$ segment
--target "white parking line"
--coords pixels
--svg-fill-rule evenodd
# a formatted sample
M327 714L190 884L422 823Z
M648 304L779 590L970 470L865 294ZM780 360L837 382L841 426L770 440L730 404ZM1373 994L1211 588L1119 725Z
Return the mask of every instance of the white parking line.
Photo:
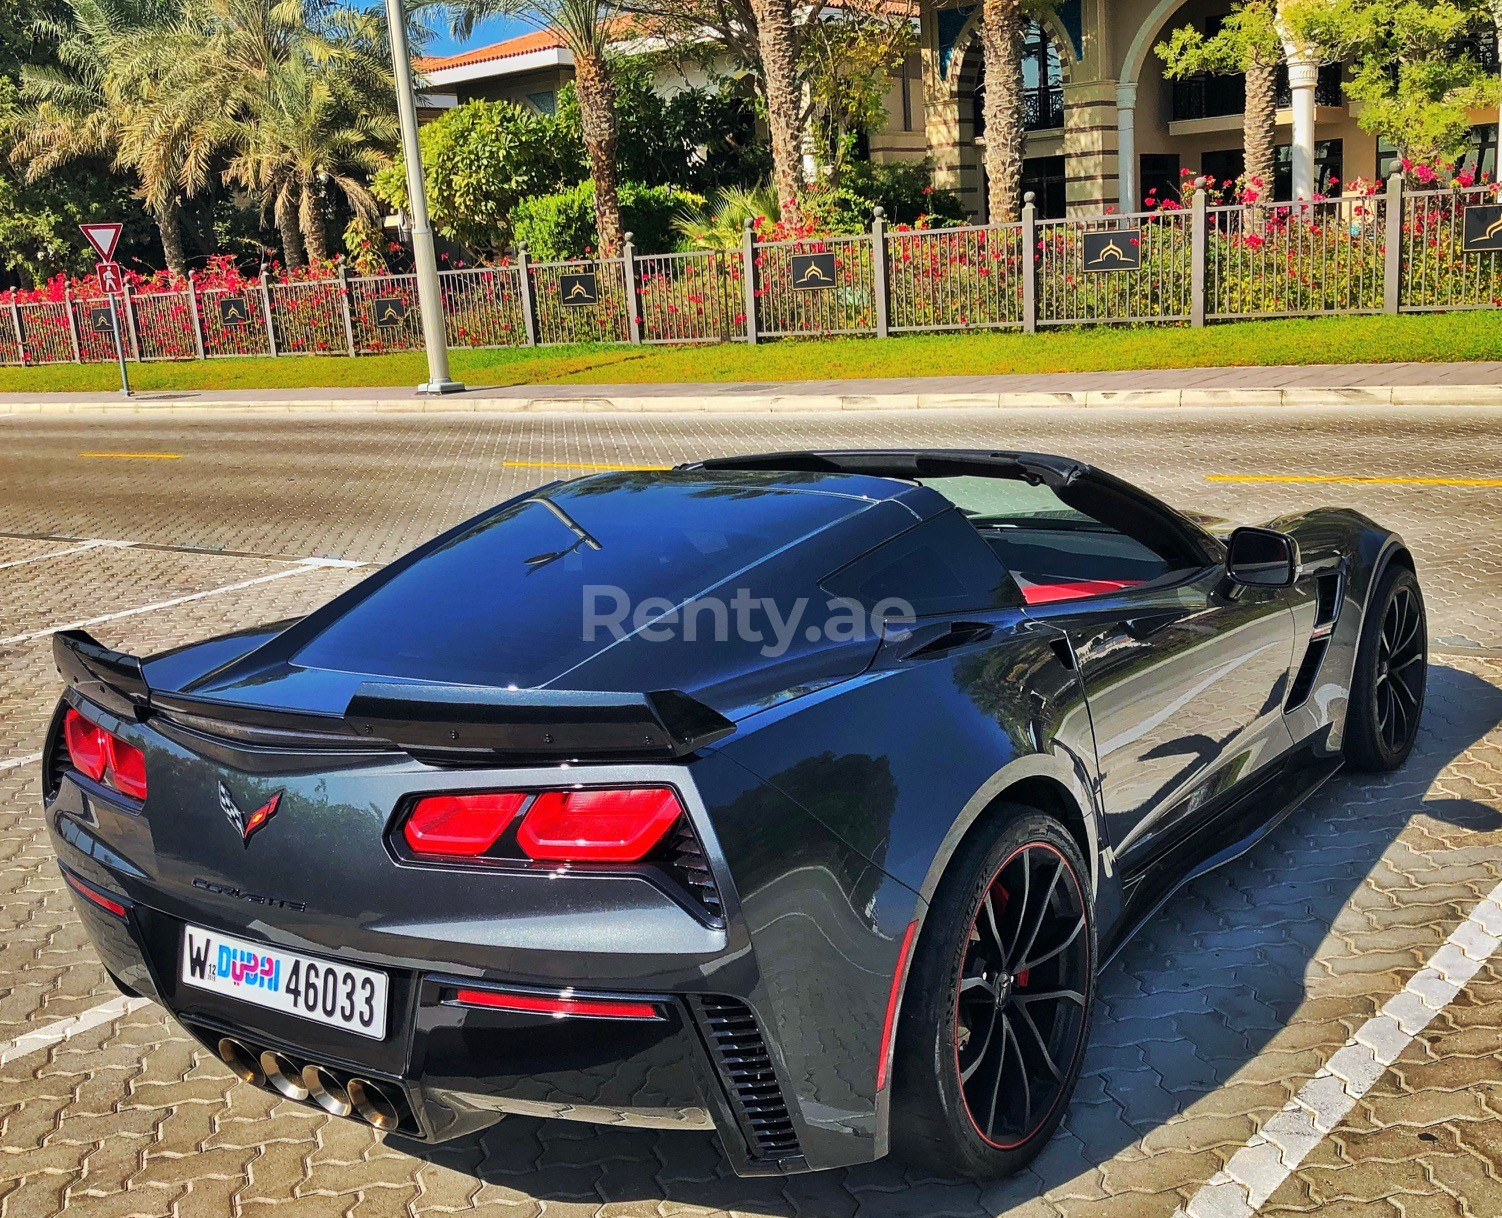
M132 548L135 542L98 539L88 539L79 544L47 553L0 563L0 570L63 557L99 548Z
M192 602L318 569L359 567L365 564L344 560L307 558L284 570L195 593L87 619L61 624L0 639L0 646L12 645L45 637L61 630L83 628Z
M42 753L38 752L23 756L4 760L0 760L0 772L38 762L42 759Z
M1280 1112L1270 1119L1186 1204L1175 1211L1175 1218L1251 1218L1325 1137L1332 1132L1409 1045L1458 994L1502 944L1502 887L1501 883L1471 913L1421 971L1344 1045Z
M0 1066L31 1054L43 1051L91 1029L125 1016L152 1004L145 998L129 998L122 995L106 1001L77 1015L60 1020L24 1034L0 1047Z

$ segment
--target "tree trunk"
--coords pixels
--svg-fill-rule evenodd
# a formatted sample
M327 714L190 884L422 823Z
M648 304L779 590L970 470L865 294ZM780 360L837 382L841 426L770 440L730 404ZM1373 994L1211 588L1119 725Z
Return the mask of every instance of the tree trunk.
M985 165L988 183L988 221L993 224L1014 222L1019 218L1025 142L1022 58L1026 16L1022 0L984 0L980 28L986 80L984 107L985 133Z
M152 213L158 227L167 267L179 276L186 276L187 269L182 234L182 218L180 205L174 199Z
M310 187L304 187L300 218L301 231L305 242L307 255L310 261L316 264L326 263L329 258L327 240L326 223L315 191Z
M281 236L285 268L289 270L300 268L306 263L305 251L296 213L289 200L283 197L278 199L274 209L275 221Z
M575 52L575 80L581 119L582 132L595 191L595 200L601 257L614 257L620 253L623 227L617 184L616 152L618 135L614 84L604 60L596 54L582 54Z
M773 181L783 222L796 224L800 218L802 132L801 127L801 92L797 77L797 49L789 0L752 0L767 109L773 159Z
M1245 123L1243 136L1244 158L1244 174L1248 189L1255 192L1258 201L1265 203L1273 201L1275 186L1276 130L1276 59L1264 62L1259 58L1251 63L1245 74Z

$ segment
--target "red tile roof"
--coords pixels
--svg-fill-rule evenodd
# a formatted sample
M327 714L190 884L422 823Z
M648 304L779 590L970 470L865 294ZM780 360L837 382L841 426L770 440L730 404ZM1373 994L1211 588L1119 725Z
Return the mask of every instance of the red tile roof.
M560 35L554 30L543 30L530 33L483 47L472 49L453 56L441 57L424 57L417 60L417 68L421 73L460 67L519 56L535 52L561 48L564 44Z

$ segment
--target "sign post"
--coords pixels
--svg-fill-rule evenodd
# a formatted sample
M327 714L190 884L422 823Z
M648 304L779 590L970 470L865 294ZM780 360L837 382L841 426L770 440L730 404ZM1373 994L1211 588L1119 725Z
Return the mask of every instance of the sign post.
M119 223L88 223L79 226L85 238L99 256L100 261L96 269L102 289L107 295L108 302L109 328L113 336L121 378L122 393L128 397L132 396L121 335L117 297L124 289L124 277L118 264L112 260L123 226ZM102 310L91 310L92 316L98 316ZM101 329L91 321L91 329Z

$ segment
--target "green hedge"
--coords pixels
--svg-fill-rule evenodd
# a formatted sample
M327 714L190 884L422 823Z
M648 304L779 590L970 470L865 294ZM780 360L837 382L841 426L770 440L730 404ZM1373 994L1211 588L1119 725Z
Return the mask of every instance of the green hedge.
M526 245L531 256L538 261L557 261L591 256L599 246L593 181L586 181L561 192L530 197L519 202L511 216L517 241ZM624 229L634 234L635 249L642 253L659 253L673 250L676 238L671 224L677 213L703 204L702 197L671 186L644 186L628 182L620 184L619 193Z

